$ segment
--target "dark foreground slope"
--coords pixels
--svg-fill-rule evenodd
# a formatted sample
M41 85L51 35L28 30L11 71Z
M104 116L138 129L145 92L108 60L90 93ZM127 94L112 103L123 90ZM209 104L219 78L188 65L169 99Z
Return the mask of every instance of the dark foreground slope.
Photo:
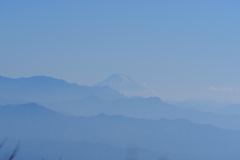
M115 90L111 89L108 87L97 87L81 86L76 84L68 83L66 81L49 77L42 76L38 76L27 78L23 78L13 79L5 77L0 76L0 95L1 99L16 100L28 102L60 102L66 100L71 100L79 98L85 98L91 95L95 95L102 99L109 100L117 99L123 97L120 93Z
M83 117L67 117L33 103L17 106L6 106L0 107L0 127L5 129L0 131L0 134L2 138L6 136L15 138L23 141L34 140L57 141L64 144L66 142L81 142L85 141L93 143L103 143L114 146L125 148L127 144L132 143L136 144L138 147L159 152L166 152L170 155L180 154L182 155L198 157L219 157L217 156L232 158L236 157L240 158L239 154L240 142L240 131L235 131L222 129L208 125L198 125L186 120L169 120L165 119L157 120L151 120L130 118L121 116L107 116L103 114L96 116L87 118Z
M142 160L156 160L159 158L163 158L167 157L172 159L178 156L183 159L185 155L175 154L177 155L171 154L172 158L166 153L155 151L139 148L130 148L126 146L125 148L117 147L102 143L79 142L65 141L52 141L40 140L42 141L34 140L29 141L23 141L20 149L15 159L33 160L42 159L51 160L58 159L62 156L62 159L83 160L124 160L133 156L137 157L137 159ZM5 152L5 158L7 154L11 154L13 148L15 148L14 144L16 144L17 140L9 139L13 142L9 143L8 141L0 153L0 158Z
M50 160L62 159L81 160L130 160L128 159L135 160L204 160L236 160L240 158L234 156L212 155L200 155L190 154L176 153L172 153L157 151L135 147L133 148L128 146L124 147L117 147L102 143L79 142L63 141L32 140L30 141L22 141L19 151L17 155L14 159L19 160L37 160L41 159ZM1 159L7 158L12 152L17 142L18 141L10 139L5 145L1 150L0 155ZM9 141L11 141L10 145Z

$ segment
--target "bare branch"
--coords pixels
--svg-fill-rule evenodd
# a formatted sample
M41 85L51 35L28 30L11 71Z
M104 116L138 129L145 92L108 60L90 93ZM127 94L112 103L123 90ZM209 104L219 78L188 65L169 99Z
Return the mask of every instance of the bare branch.
M16 155L20 147L20 142L18 142L18 143L11 156L10 156L8 160L12 160Z
M0 145L0 149L1 149L7 140L9 138L6 137Z

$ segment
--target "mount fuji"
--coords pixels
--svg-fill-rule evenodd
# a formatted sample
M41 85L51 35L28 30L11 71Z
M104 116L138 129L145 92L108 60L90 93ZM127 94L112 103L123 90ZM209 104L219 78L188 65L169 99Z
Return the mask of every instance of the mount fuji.
M136 82L129 77L124 74L114 74L108 78L94 85L95 86L107 86L113 89L115 89L122 93L126 96L144 96L142 97L156 96L152 94L156 92L152 91L151 91L147 89L142 85L141 84Z

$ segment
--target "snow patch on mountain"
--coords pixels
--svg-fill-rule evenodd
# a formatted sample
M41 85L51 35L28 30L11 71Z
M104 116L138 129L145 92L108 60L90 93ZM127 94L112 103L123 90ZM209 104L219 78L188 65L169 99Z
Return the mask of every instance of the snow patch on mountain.
M115 89L122 93L126 96L130 96L128 97L134 96L138 96L147 97L156 96L156 92L155 91L149 90L144 87L145 85L138 83L133 80L129 77L124 74L114 74L108 78L94 85L95 86L107 86L113 89Z

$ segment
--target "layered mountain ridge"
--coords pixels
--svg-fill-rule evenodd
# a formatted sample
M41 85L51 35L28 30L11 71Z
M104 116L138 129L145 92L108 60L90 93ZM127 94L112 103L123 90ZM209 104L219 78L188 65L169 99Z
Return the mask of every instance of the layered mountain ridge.
M86 98L91 95L97 96L102 99L109 100L118 99L124 97L122 94L117 91L106 86L102 87L98 86L99 87L93 87L85 86L67 82L63 80L50 77L42 76L37 76L26 78L22 78L14 79L0 76L0 96L2 99L10 100L20 101L27 102L59 102L68 100L72 100L80 98Z
M183 158L177 157L170 159L183 160L190 156L198 157L200 155L204 155L206 160L210 160L212 157L221 155L222 159L232 159L239 154L240 140L239 131L227 130L209 125L201 125L193 123L187 120L180 119L172 120L165 119L155 120L139 119L118 115L112 116L108 116L104 114L100 114L96 116L88 117L70 117L55 113L44 107L33 103L16 106L4 106L0 107L0 128L5 128L1 131L0 138L8 136L26 141L30 140L47 141L45 147L55 141L56 142L62 143L71 148L71 143L67 144L66 142L73 142L77 143L86 141L92 143L104 143L112 146L125 147L129 142L134 141L139 147L159 152L165 151L169 157L177 153L189 155ZM29 112L29 110L36 110L42 110L39 114L32 116L33 112ZM16 114L23 115L16 117Z

